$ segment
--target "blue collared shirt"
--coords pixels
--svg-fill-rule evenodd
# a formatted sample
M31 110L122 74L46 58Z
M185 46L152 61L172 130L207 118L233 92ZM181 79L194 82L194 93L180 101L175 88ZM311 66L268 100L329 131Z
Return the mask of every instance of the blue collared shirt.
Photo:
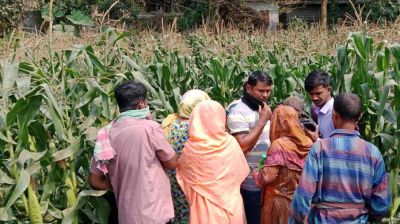
M333 124L332 117L333 108L334 100L332 97L328 102L326 102L324 106L321 108L318 107L313 104L313 110L316 115L317 115L318 119L318 125L319 131L323 139L324 138L329 138L332 133L335 129Z

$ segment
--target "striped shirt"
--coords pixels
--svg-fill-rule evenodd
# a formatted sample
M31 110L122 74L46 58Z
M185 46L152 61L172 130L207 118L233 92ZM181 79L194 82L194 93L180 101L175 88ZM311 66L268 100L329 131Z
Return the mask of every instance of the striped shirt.
M391 198L385 166L382 156L376 146L362 139L357 131L349 132L345 130L337 129L332 134L330 138L320 140L313 144L306 161L299 184L292 201L291 216L289 223L303 223L308 214L308 223L367 223L368 217L377 218L382 217L387 214L389 208L391 203ZM325 204L342 205L346 208L336 208L320 206Z
M227 125L230 132L232 134L243 132L248 132L255 127L259 119L258 111L254 111L250 109L247 105L240 100L234 104L228 107L228 112ZM246 154L245 156L251 171L248 176L242 184L241 188L245 190L252 191L260 191L260 188L256 186L251 174L253 170L257 168L259 162L263 154L265 154L270 145L269 132L270 122L268 121L261 134L256 144L251 151Z

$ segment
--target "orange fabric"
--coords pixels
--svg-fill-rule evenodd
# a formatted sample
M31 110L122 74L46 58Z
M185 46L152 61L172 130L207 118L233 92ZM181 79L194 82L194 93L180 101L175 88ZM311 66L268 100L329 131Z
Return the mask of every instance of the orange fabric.
M310 148L313 143L311 139L307 137L303 129L300 124L299 115L294 108L288 106L280 105L274 110L273 115L271 119L270 134L270 139L271 143L280 138L284 137L289 139L280 139L279 143L277 142L283 150L284 151L288 151L296 153L299 158L301 159L305 158L308 154Z
M298 185L301 174L301 171L291 170L285 167L280 167L279 174L273 182L268 183L264 189L263 194L262 206L261 215L261 224L287 224L289 219L291 203L292 197Z
M259 169L253 170L252 176L253 174L253 178L256 184L259 188L262 188L267 184L276 180L279 174L280 168L279 166L274 166L268 167L264 166L261 171L257 170Z
M290 205L294 192L297 188L306 157L312 144L312 140L306 135L301 126L296 110L291 107L281 105L276 108L271 119L270 135L271 145L268 151L266 160L262 172L258 172L254 174L256 180L264 185L263 194L262 211L261 224L284 224L288 223Z
M236 139L227 133L225 129L226 117L224 109L219 103L211 100L207 100L197 105L193 111L189 121L189 137L179 161L179 166L177 169L177 180L188 200L190 207L190 223L245 223L245 216L243 204L243 200L240 193L240 185L247 176L249 172L249 168L242 151Z

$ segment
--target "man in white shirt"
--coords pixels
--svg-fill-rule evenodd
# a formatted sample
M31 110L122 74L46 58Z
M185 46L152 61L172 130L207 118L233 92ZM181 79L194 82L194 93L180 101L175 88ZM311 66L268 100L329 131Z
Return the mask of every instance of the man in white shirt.
M332 119L332 115L334 100L331 94L330 76L326 72L322 70L315 70L308 74L305 80L305 89L307 92L313 103L312 106L311 114L314 120L318 123L319 132L321 138L328 138L335 129L333 125Z
M251 170L257 169L258 164L263 154L266 154L270 144L269 135L270 120L273 113L267 104L272 88L272 78L262 71L255 71L250 74L248 79L244 86L244 92L241 99L232 103L228 108L227 125L230 132L236 139L241 147ZM241 193L243 198L247 221L247 224L259 224L261 215L261 189L255 185L251 172L241 186Z

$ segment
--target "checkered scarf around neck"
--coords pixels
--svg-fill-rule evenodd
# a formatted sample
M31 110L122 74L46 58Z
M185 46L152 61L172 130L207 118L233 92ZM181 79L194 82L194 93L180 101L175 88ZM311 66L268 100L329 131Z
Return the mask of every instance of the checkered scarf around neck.
M114 120L104 127L98 131L94 151L94 157L97 164L97 168L106 175L108 172L107 165L110 160L114 158L116 154L115 149L111 145L109 137L109 132L114 122L125 119L129 118L140 119L145 119L150 112L149 107L138 110L130 110L120 113Z

